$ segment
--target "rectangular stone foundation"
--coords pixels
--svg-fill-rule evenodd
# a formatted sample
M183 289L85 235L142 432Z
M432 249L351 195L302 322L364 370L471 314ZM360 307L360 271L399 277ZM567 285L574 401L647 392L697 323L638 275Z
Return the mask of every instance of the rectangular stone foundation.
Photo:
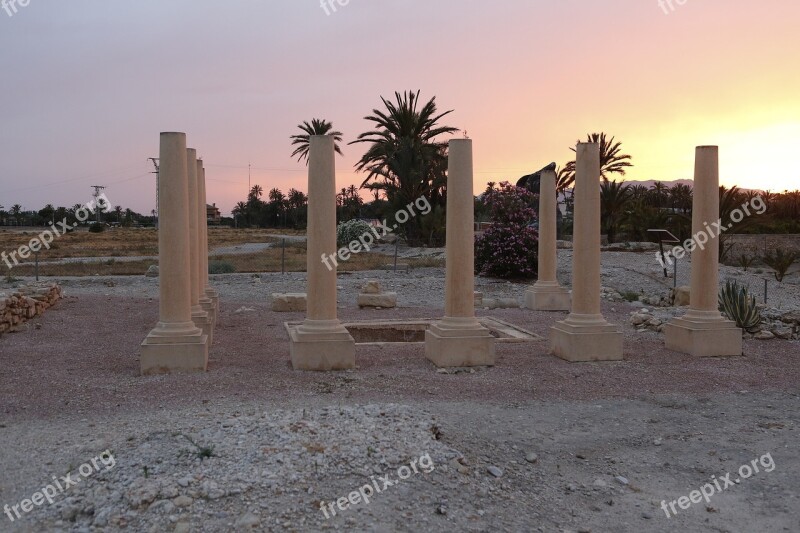
M612 324L592 326L576 326L562 322L558 322L551 329L551 343L552 353L562 359L572 362L618 361L623 360L623 334Z
M742 330L736 326L732 321L722 320L710 322L692 321L684 317L671 320L665 327L666 345L668 349L698 357L714 357L739 356L743 355L742 340Z
M140 366L142 375L178 374L185 373L199 373L206 372L208 363L208 340L207 335L189 337L182 342L176 339L161 339L157 337L148 337L141 345Z
M569 311L571 308L571 294L566 288L560 288L553 290L539 290L532 288L525 293L525 308L532 310L547 311Z
M356 367L355 360L355 342L352 336L344 329L344 333L336 332L328 334L303 334L296 327L289 330L290 344L290 356L294 370L321 371L330 371L354 369Z
M495 366L495 339L487 329L481 326L473 330L443 329L434 323L425 333L425 352L426 358L433 362L437 367L442 368L481 366Z

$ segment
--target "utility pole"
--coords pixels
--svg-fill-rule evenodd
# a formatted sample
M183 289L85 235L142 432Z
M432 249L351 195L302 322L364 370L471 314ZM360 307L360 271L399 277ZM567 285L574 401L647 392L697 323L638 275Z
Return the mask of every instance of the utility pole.
M94 185L89 187L95 188L94 199L95 197L96 223L100 223L100 207L98 201L99 196L101 191L105 189L105 186L100 186Z
M154 225L156 230L158 230L159 224L158 222L160 213L159 210L159 160L158 158L148 158L153 164L155 168L155 172L151 172L156 175L156 208L154 214Z

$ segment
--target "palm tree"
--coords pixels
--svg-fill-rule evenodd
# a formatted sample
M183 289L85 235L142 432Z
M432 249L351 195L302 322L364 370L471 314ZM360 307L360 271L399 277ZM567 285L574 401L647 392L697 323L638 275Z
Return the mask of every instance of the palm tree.
M608 181L609 177L613 174L618 174L623 177L626 173L626 168L634 166L630 162L632 156L621 153L621 142L615 142L614 136L609 140L604 132L600 133L595 133L587 134L587 142L599 144L600 150L601 177L604 181ZM574 181L576 163L574 160L566 164L564 170L569 180ZM570 149L575 152L577 148L571 147Z
M253 185L249 193L249 199L256 200L260 199L263 195L263 187L259 185Z
M655 207L659 208L663 207L666 202L668 198L668 187L664 183L660 182L655 182L651 190L652 204Z
M20 220L22 212L22 206L19 204L15 204L11 207L10 211L11 215L15 218L16 225L20 225Z
M118 205L114 207L114 212L116 213L117 217L117 222L121 224L122 220L122 218L123 208Z
M338 131L334 131L332 123L322 119L313 118L311 123L305 121L297 127L305 133L291 136L292 144L297 146L291 157L298 156L298 161L305 159L308 165L308 155L310 143L310 136L331 135L334 139L334 145L336 153L343 155L339 144L342 140L342 133Z
M403 93L395 92L394 102L381 97L386 111L376 109L364 119L373 124L375 129L361 134L350 144L365 143L370 146L356 165L356 171L368 173L360 188L383 191L392 207L398 208L425 195L433 205L442 203L446 186L447 144L437 139L440 135L448 135L457 132L458 128L438 124L442 119L454 111L438 112L434 96L420 107L419 92L407 91ZM415 218L412 223L406 225L407 235L412 239L418 236L419 222Z
M674 209L679 209L683 214L687 213L691 210L692 206L693 193L692 188L687 185L679 183L670 188L668 191L671 203L671 207Z
M248 203L240 201L236 205L231 212L235 216L244 217L245 219L249 219L248 212ZM247 221L249 225L249 220L247 220Z
M608 242L613 243L624 212L625 205L631 196L630 186L623 182L617 183L615 179L614 181L601 181L601 218L603 227L608 237Z

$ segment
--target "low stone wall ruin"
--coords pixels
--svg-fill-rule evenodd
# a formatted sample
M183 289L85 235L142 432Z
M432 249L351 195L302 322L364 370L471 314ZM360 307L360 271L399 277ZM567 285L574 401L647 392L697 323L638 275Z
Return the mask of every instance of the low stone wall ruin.
M0 334L17 331L26 322L42 315L46 310L54 305L62 296L62 289L58 284L42 283L15 288L11 291L0 292Z

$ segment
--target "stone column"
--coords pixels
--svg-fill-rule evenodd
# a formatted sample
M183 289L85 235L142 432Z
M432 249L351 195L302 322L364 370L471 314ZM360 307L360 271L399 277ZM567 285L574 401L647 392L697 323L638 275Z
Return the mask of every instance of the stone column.
M207 209L206 178L204 166L201 161L199 178L201 199L202 219L202 237L201 254L203 263L201 275L201 285L205 291L205 296L211 300L213 307L211 314L213 324L215 327L219 313L219 296L216 290L209 286L209 259Z
M196 207L194 211L197 217L198 231L198 259L197 264L198 272L199 294L199 303L202 310L207 313L210 323L209 346L213 346L213 334L216 321L216 314L213 301L208 296L206 292L206 288L208 277L207 221L207 214L205 206L205 181L203 164L201 160L197 160L197 198Z
M571 312L567 319L556 323L551 329L551 342L554 355L572 362L623 360L623 336L617 327L607 322L601 312L600 193L600 152L598 143L578 143L576 151L576 169L573 238L573 283Z
M426 357L439 367L493 366L495 361L494 336L476 319L474 305L474 251L475 241L474 218L472 141L468 139L454 139L449 142L449 160L447 190L446 236L446 268L445 315L443 319L435 323L426 331L425 346Z
M718 309L719 273L719 238L708 231L712 224L719 221L719 167L718 146L701 146L696 149L692 221L692 233L696 238L686 246L691 253L691 281L690 310L682 317L673 319L665 327L666 348L700 357L729 356L742 356L742 331L731 321L724 318ZM697 239L699 234L707 235L708 239ZM700 240L708 241L701 246Z
M309 194L307 238L307 317L303 324L290 329L290 355L294 369L322 371L350 369L355 368L355 340L337 318L337 273L335 263L328 258L336 256L336 204L334 140L332 136L310 136L308 179Z
M529 309L547 311L570 311L571 298L569 291L561 287L557 279L557 211L556 178L555 170L547 168L540 172L539 225L538 258L538 281L525 293L525 306Z
M188 274L191 266L189 225L190 213L186 137L184 133L160 133L160 168L159 191L160 204L159 221L159 279L160 297L159 304L160 320L141 345L140 371L145 375L186 372L202 372L206 370L208 358L208 337L192 322L192 293L191 280Z
M191 288L192 319L196 326L202 329L205 335L209 336L209 346L211 342L211 321L209 315L200 305L201 284L200 279L200 231L197 214L199 193L196 150L190 147L187 151L188 187L189 199L189 231L190 253L190 268L188 274L190 278Z

